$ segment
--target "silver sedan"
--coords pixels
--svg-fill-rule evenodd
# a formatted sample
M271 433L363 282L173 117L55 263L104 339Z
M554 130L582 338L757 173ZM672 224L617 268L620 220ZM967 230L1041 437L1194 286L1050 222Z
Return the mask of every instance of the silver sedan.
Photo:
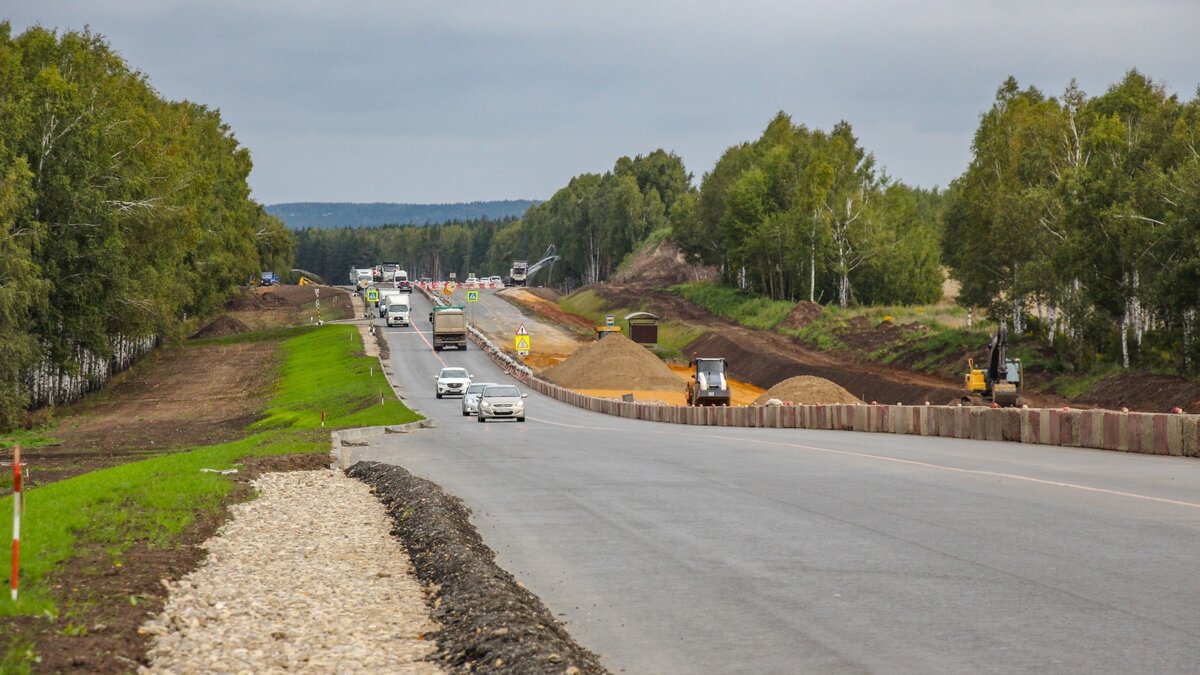
M468 416L478 413L478 408L479 396L485 387L495 385L496 383L489 383L474 383L470 384L463 396L461 405L462 409L462 416Z

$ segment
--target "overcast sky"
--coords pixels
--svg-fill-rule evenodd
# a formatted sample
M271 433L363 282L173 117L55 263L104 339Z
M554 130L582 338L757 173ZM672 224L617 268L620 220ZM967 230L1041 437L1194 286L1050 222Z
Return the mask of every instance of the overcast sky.
M0 11L18 33L32 25L99 32L168 99L187 99L218 108L253 158L252 193L259 202L320 201L450 202L515 198L546 199L577 173L608 171L620 155L644 154L660 147L679 154L698 183L728 146L756 138L776 111L785 110L796 122L825 130L844 118L891 176L913 185L944 186L966 168L975 124L1008 74L1056 96L1074 76L1088 94L1097 95L1134 67L1190 100L1200 82L1200 0L950 0L907 2L897 0L682 2L445 1L213 0L192 3L160 0L8 0Z

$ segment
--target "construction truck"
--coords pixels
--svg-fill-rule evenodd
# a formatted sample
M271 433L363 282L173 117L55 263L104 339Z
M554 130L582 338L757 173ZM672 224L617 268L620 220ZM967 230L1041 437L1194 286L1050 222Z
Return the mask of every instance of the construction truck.
M432 333L432 344L435 351L440 351L445 348L453 346L461 350L467 350L467 331L464 307L460 306L440 306L434 307L431 313Z
M731 392L726 378L727 364L723 358L693 358L690 363L693 372L690 380L686 387L686 398L688 405L701 406L728 406L731 402Z
M1002 321L997 332L990 341L988 362L985 367L977 368L973 359L968 359L968 371L965 377L965 383L968 394L963 397L963 402L978 405L988 405L995 404L1002 407L1018 406L1019 395L1023 387L1023 369L1020 359L1006 357L1007 326Z
M525 286L527 278L528 262L524 260L515 260L512 264L505 286Z

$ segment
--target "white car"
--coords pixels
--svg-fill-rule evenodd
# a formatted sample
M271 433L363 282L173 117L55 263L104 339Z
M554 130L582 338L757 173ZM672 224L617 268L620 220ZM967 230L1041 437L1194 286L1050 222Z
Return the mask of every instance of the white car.
M492 276L489 280L493 286L498 286L503 287L503 281L501 277L497 276Z
M462 398L462 416L468 416L478 413L478 399L484 388L498 383L489 383L472 382L468 387Z
M457 367L448 367L442 369L439 374L435 377L436 383L436 396L439 400L445 395L463 395L470 384L471 377L466 369Z
M528 396L521 393L517 387L513 385L498 384L485 387L480 395L478 406L478 420L481 424L488 419L511 418L521 422L525 422L525 409L524 400Z

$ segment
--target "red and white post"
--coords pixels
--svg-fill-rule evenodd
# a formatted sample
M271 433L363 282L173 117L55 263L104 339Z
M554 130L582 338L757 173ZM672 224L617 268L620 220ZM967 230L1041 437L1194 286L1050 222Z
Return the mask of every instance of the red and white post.
M14 446L13 463L14 482L13 501L12 505L13 511L12 569L11 586L11 597L14 602L18 599L19 546L20 538L20 516L22 509L22 483L20 449L20 444Z

